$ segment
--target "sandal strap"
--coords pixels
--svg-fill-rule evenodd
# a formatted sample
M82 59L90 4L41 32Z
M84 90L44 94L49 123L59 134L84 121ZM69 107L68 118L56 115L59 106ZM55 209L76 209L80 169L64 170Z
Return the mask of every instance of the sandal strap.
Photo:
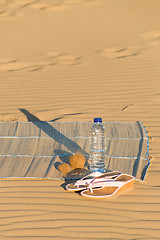
M104 182L106 180L114 180L113 176L114 178L115 176L115 178L121 174L120 172L113 172L111 176L111 173L107 173L100 176L95 177L93 180L91 180L90 184L94 184L94 181L96 184L96 180L99 179L103 181L104 178Z
M101 178L102 181L95 182L93 179L88 185L87 188L88 189L92 192L90 193L93 193L93 189L98 187L99 188L108 187L106 186L111 187L121 187L127 183L129 181L131 181L136 178L132 176L127 174L121 174L119 177L119 175L114 179ZM127 180L124 178L127 176L129 176L129 179ZM120 180L121 177L124 180Z
M91 184L92 183L88 184L87 189L92 193L94 192L92 191L96 188L111 187L119 187L123 186L126 182L118 181L113 180L115 179L112 179L104 181Z
M85 181L85 178L93 177L93 179L102 176L100 175L104 175L102 173L98 172L94 172L78 180L73 184L77 187L79 187L81 185L87 185L91 182L89 181L92 181L92 179L86 179Z

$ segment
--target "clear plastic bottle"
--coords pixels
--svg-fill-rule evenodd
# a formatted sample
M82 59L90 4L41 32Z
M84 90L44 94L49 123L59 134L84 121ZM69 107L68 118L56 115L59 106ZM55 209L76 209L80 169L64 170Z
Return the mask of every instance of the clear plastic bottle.
M100 118L94 118L94 123L91 128L90 133L90 150L89 163L89 167L92 172L98 171L103 172L107 171L106 170L105 165L105 129L102 123L102 119Z

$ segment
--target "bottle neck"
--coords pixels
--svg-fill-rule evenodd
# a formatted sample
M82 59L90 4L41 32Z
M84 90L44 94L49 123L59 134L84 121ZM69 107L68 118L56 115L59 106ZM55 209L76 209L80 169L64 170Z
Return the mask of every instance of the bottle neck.
M102 125L102 122L94 122L95 125Z

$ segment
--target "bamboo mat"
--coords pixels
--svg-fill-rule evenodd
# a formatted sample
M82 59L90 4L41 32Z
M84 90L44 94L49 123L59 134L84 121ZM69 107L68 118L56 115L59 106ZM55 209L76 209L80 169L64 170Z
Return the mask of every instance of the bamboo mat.
M86 158L86 170L87 168L87 161L89 154L89 132L92 123L90 122L22 122L0 122L0 178L41 178L62 179L63 177L61 173L58 169L58 165L64 162L69 162L70 155L78 152L84 154ZM143 180L149 165L148 153L149 149L149 143L146 131L142 123L140 122L133 123L111 122L105 122L104 125L106 129L106 170L111 171L116 170L133 175L136 179ZM57 156L59 157L57 162Z

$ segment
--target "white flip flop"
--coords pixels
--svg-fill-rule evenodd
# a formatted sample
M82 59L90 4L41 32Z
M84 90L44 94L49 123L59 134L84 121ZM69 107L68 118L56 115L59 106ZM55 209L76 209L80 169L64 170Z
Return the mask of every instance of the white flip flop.
M78 179L75 183L71 183L65 186L66 190L70 191L71 192L81 191L87 188L87 187L90 183L94 183L105 180L109 179L113 179L119 175L121 174L121 172L116 171L110 172L103 174L105 173L95 172L94 172L84 177L79 180Z
M81 192L81 195L84 197L95 199L106 198L110 197L121 192L126 189L132 188L134 184L135 179L136 178L132 176L127 174L122 174L113 179L108 180L100 179L103 181L95 182L94 181L89 184L88 183L87 189Z

